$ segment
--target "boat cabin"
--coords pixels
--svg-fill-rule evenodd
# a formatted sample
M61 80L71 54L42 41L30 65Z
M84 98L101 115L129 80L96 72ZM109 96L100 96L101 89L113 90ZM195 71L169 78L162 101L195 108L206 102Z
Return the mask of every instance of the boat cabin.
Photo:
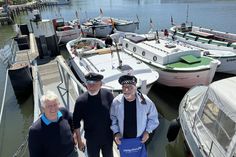
M149 60L150 62L154 62L162 65L166 65L172 63L182 61L189 64L196 63L195 61L198 59L192 59L201 57L201 55L200 50L196 50L186 45L174 43L167 40L159 39L155 33L152 34L138 35L134 35L126 36L123 40L123 47L124 49L130 51L128 52L134 53L144 58ZM195 60L193 61L187 61L185 60Z

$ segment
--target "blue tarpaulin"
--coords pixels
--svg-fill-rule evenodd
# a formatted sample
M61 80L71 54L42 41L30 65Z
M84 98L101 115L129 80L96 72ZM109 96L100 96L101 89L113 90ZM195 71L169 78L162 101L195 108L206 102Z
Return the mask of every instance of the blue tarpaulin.
M138 138L122 139L121 138L121 143L118 147L120 152L120 156L123 157L147 157L146 148L145 149L145 144L141 143L141 141L140 137L136 137Z

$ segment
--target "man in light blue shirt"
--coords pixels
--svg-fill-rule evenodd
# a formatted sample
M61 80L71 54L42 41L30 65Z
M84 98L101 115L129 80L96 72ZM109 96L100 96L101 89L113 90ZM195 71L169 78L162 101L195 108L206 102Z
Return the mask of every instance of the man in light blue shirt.
M110 112L110 116L112 121L111 129L112 129L114 135L114 139L118 146L121 144L121 139L128 139L140 137L140 142L145 143L149 138L149 134L153 132L153 130L157 128L159 124L158 113L154 104L147 96L139 92L136 87L137 79L135 76L128 75L124 75L119 78L119 82L122 86L122 94L118 95L113 101Z

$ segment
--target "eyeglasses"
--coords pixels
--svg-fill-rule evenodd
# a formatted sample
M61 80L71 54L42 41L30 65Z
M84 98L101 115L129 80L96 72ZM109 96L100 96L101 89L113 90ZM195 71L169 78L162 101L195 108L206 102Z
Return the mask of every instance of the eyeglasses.
M122 90L129 89L127 90L131 90L134 89L134 85L122 85Z

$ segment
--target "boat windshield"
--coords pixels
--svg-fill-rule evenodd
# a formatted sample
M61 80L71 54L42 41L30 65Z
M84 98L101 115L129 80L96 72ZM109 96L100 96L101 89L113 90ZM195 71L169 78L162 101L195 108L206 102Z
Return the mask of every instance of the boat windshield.
M202 122L211 133L213 136L227 153L229 146L229 145L235 133L236 129L236 125L234 121L232 120L210 100L208 99L207 103L203 111L203 113L201 117L201 120Z

